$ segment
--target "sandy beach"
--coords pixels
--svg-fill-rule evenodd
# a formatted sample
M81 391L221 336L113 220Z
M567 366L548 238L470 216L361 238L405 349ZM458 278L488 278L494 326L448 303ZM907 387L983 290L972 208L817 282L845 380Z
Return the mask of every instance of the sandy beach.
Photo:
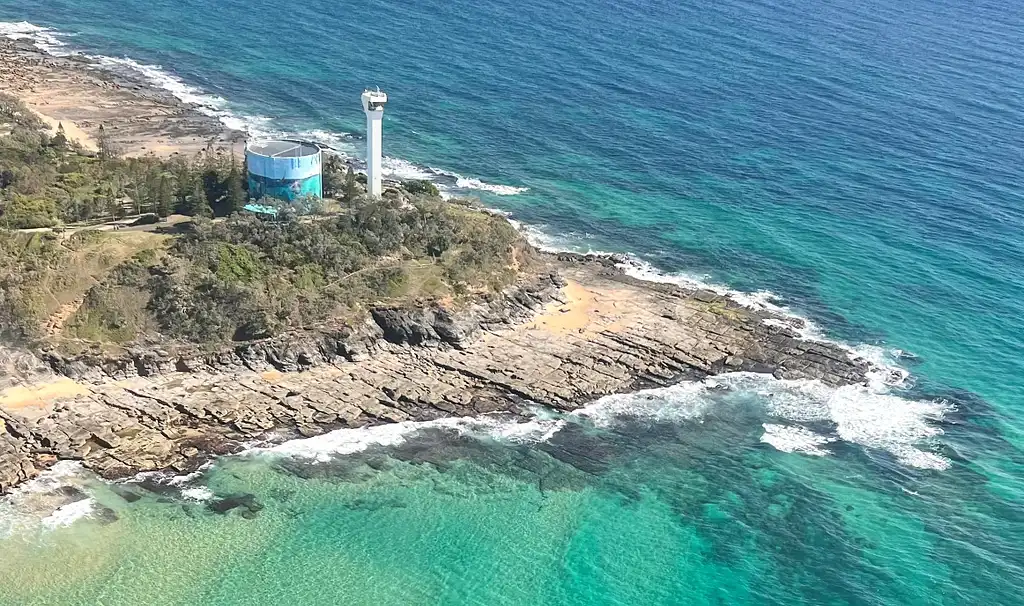
M0 40L0 91L17 97L42 118L54 132L61 123L67 136L88 149L95 149L98 132L101 125L125 156L192 154L209 147L228 149L244 145L245 133L228 129L216 118L204 115L166 93L140 82L135 82L122 75L104 71L83 57L52 57L24 42Z

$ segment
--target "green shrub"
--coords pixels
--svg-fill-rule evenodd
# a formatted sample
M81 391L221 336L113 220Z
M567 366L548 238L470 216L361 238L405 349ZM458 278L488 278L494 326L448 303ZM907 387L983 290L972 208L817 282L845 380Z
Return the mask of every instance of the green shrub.
M407 180L402 183L403 188L408 192L414 195L425 195L431 197L439 197L440 193L435 184L427 180Z
M0 218L4 226L12 229L29 228L51 227L57 224L57 209L53 199L35 198L15 193L3 206L3 214Z

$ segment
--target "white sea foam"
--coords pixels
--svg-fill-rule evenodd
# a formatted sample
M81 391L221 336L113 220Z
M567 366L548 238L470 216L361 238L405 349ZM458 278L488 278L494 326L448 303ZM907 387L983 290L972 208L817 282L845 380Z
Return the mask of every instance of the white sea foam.
M834 388L812 380L778 380L771 376L748 373L730 373L710 379L733 389L756 393L765 402L768 414L775 418L793 422L826 422L835 425L835 437L850 443L889 452L902 464L912 467L931 469L947 469L951 461L940 455L923 450L918 446L942 434L942 429L937 425L952 408L946 401L911 401L895 395L884 385L850 385Z
M67 525L90 514L95 503L91 498L86 497L69 503L67 494L61 491L68 486L80 490L84 490L87 473L79 462L61 461L35 478L18 486L9 494L0 499L0 537L5 537L17 532L29 531L40 528L51 529Z
M593 425L600 427L610 427L624 417L655 422L677 422L699 419L705 414L712 403L706 396L709 384L701 382L685 382L668 387L645 390L632 393L612 395L603 397L574 412L569 416L588 419Z
M525 422L504 418L486 416L477 418L469 417L456 417L420 422L409 421L377 426L352 429L342 429L310 438L293 440L267 448L259 447L253 448L246 452L284 455L313 460L319 462L326 462L335 456L360 452L374 446L397 446L404 443L418 432L433 428L442 428L454 430L464 434L497 439L513 442L535 442L547 440L564 424L563 420L555 418L538 418Z
M198 487L188 488L181 491L181 496L187 500L199 502L204 502L210 500L215 496L212 490L204 486L196 486Z
M851 358L864 360L870 363L873 368L868 374L869 384L875 387L883 386L906 387L911 375L909 371L898 366L897 355L897 350L890 350L876 345L862 344L849 348Z
M618 255L622 259L617 265L626 274L646 281L675 284L690 289L704 289L729 298L742 305L752 309L770 312L784 318L793 318L795 322L787 322L783 319L769 319L768 324L784 325L797 331L802 338L810 340L825 340L824 331L809 320L797 314L781 303L781 297L767 290L762 290L751 292L740 291L726 286L710 282L708 276L696 276L682 272L668 273L661 271L648 262L631 255Z
M479 179L467 177L454 172L432 167L417 165L404 159L385 156L382 160L382 167L384 176L396 180L427 180L433 182L441 191L449 193L457 193L468 190L475 190L484 191L501 196L517 195L526 192L529 188L487 183Z
M456 186L459 188L486 191L499 196L508 196L517 195L526 192L530 188L487 183L478 179L456 176Z
M51 530L62 527L66 527L81 519L88 517L92 512L96 502L90 498L86 498L60 507L48 516L41 520L41 525L45 528Z
M434 180L438 175L438 173L426 167L419 166L403 159L386 156L382 158L382 166L383 175L392 179L399 180Z
M765 431L760 440L783 452L794 452L816 456L825 456L829 454L828 450L822 447L836 440L834 438L821 435L799 426L764 423L763 427Z
M229 102L222 97L209 94L197 87L188 84L178 76L158 65L144 64L127 57L113 57L101 55L82 55L95 62L98 67L115 72L129 71L141 76L152 87L166 91L181 102L191 106L198 112L217 119L227 128L244 132L255 138L268 138L280 135L270 127L270 119L262 116L249 116L236 114L229 109Z
M530 244L541 251L554 253L565 252L572 252L580 254L611 254L599 250L593 249L588 242L590 235L573 232L556 234L546 225L529 224L521 222L513 218L503 211L490 209L504 215L511 225L526 238Z
M30 40L37 48L55 56L62 56L70 54L66 49L66 43L59 38L68 36L51 28L44 27L23 21L20 22L0 22L0 36L15 40Z
M700 421L720 404L735 398L755 396L772 422L766 424L764 442L785 451L816 455L828 453L813 451L822 445L839 440L892 454L901 464L922 469L947 469L951 463L947 458L921 448L943 432L937 424L952 409L945 401L913 401L893 395L887 386L852 385L834 388L815 380L780 380L770 375L740 372L723 374L697 382L688 382L673 386L603 397L568 416L587 419L596 426L611 427L624 419L661 422ZM796 424L819 423L832 428L828 435L818 434Z
M891 394L885 386L875 389L870 386L854 385L834 388L814 380L779 380L769 374L741 373L726 374L667 387L603 397L567 415L541 414L526 422L506 417L448 418L425 422L407 422L355 429L343 429L312 438L289 441L275 446L254 448L247 452L291 456L325 463L336 456L360 452L374 446L399 446L414 437L417 432L432 428L446 428L467 435L519 443L535 443L550 440L568 423L585 422L597 427L610 428L623 421L664 423L701 422L718 407L731 401L745 403L753 394L756 403L771 420L765 424L761 441L783 451L819 456L828 454L825 444L841 441L890 453L900 463L909 467L941 470L949 467L950 460L925 448L943 431L937 424L952 408L944 401L912 401ZM824 435L803 427L803 423L816 423L830 429Z

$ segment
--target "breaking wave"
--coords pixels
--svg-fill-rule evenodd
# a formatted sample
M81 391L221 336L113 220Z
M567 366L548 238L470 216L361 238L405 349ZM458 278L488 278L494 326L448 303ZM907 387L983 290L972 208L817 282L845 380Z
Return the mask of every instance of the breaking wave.
M549 440L570 423L581 423L602 429L613 428L620 423L699 423L710 414L737 406L752 408L764 419L761 441L781 451L820 456L830 454L827 445L840 441L888 453L903 465L914 468L942 470L951 466L948 458L930 451L932 439L944 433L938 424L953 407L944 401L926 402L905 399L865 384L834 388L815 380L779 380L769 374L729 373L667 387L602 397L575 411L564 415L541 411L528 421L507 416L448 418L423 422L406 422L354 429L343 429L312 438L293 440L274 446L254 448L247 452L296 457L324 463L336 456L361 452L371 447L396 447L415 437L418 432L430 429L450 429L464 435L521 443L535 443Z
M69 35L50 28L40 26L24 21L19 22L0 22L0 36L13 40L30 40L36 48L55 56L65 56L73 54L66 49L67 44L60 39L70 36Z
M10 536L15 533L54 529L69 526L78 520L89 517L93 513L96 502L86 494L84 487L89 474L78 462L61 461L32 480L22 484L0 499L0 538Z
M782 452L794 452L816 456L825 456L829 454L828 450L821 447L836 440L835 439L818 434L800 426L785 425L768 423L761 424L765 431L760 440L765 443Z
M289 456L327 463L333 456L357 453L375 446L399 446L421 431L431 429L447 429L478 437L489 437L514 442L534 442L547 440L563 426L565 420L539 415L535 419L525 422L499 417L454 417L422 422L408 421L385 425L352 429L341 429L315 437L292 440L269 447L254 447L246 452L253 454L268 454Z

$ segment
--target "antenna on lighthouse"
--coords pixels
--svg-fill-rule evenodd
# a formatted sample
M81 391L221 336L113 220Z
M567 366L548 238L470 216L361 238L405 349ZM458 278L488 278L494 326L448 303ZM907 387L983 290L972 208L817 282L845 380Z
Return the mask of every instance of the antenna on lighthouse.
M367 119L367 186L369 195L379 197L382 190L381 176L382 154L382 122L384 107L387 102L387 95L378 88L374 91L364 90L361 96L362 103Z

